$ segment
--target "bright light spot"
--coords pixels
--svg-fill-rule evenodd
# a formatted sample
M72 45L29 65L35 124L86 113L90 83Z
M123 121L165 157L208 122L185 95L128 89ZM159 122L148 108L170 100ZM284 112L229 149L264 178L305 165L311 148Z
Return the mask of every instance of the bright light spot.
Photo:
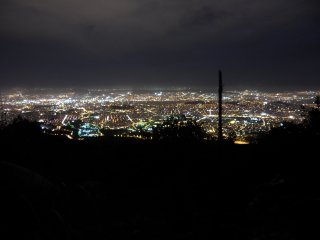
M245 145L249 144L249 142L243 141L238 140L240 141L236 141L233 143L240 145Z

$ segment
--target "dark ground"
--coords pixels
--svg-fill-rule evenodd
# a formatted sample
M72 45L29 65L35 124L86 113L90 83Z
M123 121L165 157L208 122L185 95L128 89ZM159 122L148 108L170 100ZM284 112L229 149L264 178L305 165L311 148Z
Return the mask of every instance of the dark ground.
M312 233L318 226L318 220L311 217L318 217L320 213L319 169L317 164L319 152L319 144L297 145L266 144L242 146L229 144L221 145L216 143L178 142L155 143L126 140L119 142L108 142L104 140L75 142L41 135L34 138L24 137L1 138L1 161L0 165L1 191L1 240L6 235L10 239L89 239L275 239L298 239Z

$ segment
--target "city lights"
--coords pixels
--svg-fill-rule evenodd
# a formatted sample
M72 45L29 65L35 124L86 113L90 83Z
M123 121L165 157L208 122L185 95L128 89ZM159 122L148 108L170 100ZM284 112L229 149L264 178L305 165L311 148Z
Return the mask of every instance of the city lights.
M214 92L176 90L158 91L136 91L91 89L84 93L69 90L58 93L47 91L42 92L27 90L11 91L3 96L3 103L8 123L19 115L29 120L40 122L44 132L65 135L69 138L78 139L85 137L101 137L104 129L117 130L123 130L124 132L113 136L132 137L151 139L150 134L167 120L176 121L178 125L183 125L187 121L196 121L206 133L213 137L217 136L218 118L217 96ZM317 92L307 91L303 92L269 93L245 90L247 91L225 91L223 102L224 109L223 114L223 135L227 137L233 135L239 143L245 142L258 134L269 130L273 127L280 126L281 122L288 121L298 123L302 121L303 117L301 106L307 107L312 105Z

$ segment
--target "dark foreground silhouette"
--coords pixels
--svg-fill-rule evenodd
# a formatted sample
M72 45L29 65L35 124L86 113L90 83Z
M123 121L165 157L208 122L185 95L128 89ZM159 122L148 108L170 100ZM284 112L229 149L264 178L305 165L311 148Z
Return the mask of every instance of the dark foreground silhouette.
M184 140L173 138L162 141L138 141L130 139L117 140L110 138L103 138L81 141L74 141L42 134L37 124L20 119L2 130L0 135L1 153L0 171L1 193L0 201L1 239L183 239L297 239L301 237L308 239L318 228L318 217L320 213L320 177L318 164L319 144L318 111L310 114L306 122L301 125L286 125L282 128L273 130L266 136L262 136L258 144L239 146L228 143L205 142L188 137Z

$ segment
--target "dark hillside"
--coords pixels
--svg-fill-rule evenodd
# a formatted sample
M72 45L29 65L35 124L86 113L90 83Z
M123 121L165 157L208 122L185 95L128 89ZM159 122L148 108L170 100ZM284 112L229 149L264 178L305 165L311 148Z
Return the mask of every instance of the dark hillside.
M42 134L34 123L20 121L2 131L1 144L2 154L0 171L2 191L2 231L14 237L21 237L33 239L42 239L49 236L53 239L98 239L102 237L116 239L124 238L163 239L169 237L180 239L208 239L220 233L223 239L263 239L271 237L275 239L296 239L298 235L296 224L313 229L309 216L320 214L318 205L319 193L319 177L317 165L318 146L316 141L305 144L272 144L273 132L258 144L241 146L228 143L204 142L190 139L186 141L140 141L129 139L118 140L105 138L81 141L74 141Z

